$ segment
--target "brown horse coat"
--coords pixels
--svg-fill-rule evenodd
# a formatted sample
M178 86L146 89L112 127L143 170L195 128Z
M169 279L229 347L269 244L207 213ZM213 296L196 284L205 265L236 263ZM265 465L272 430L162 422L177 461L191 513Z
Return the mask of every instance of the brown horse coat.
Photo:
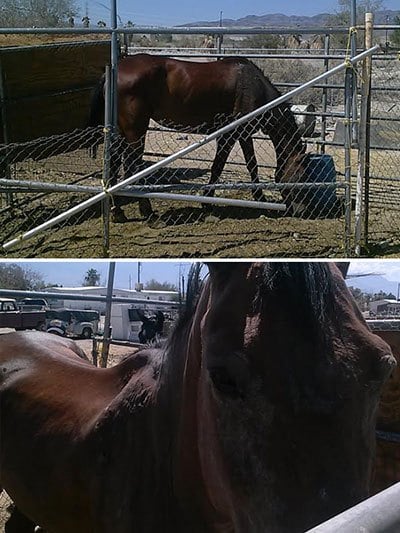
M198 303L189 306L165 348L141 351L109 369L96 368L81 359L73 342L42 333L13 333L0 337L0 481L22 512L51 533L193 532L197 533L300 532L366 497L373 458L375 417L380 389L394 363L388 345L370 332L333 264L303 263L278 263L264 264L232 263L210 265L210 278L203 288Z

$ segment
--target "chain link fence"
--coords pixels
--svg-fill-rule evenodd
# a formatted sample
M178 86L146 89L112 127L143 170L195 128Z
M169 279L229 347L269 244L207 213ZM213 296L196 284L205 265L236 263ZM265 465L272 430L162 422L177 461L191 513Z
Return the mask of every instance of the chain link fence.
M353 248L353 215L357 153L346 140L345 71L333 72L331 76L303 89L291 97L290 105L302 135L301 144L311 156L303 166L303 177L293 161L297 158L294 137L281 113L289 106L278 105L266 120L265 116L254 117L233 134L224 131L203 142L206 136L237 117L218 117L212 126L198 122L194 130L174 124L151 122L146 136L143 158L135 163L133 151L121 134L108 132L103 123L91 128L83 128L89 117L89 86L93 89L99 79L98 68L85 83L85 101L71 107L80 109L75 126L50 136L15 142L10 139L0 147L0 241L4 256L28 257L337 257L350 255ZM284 94L342 63L344 55L329 53L329 35L325 35L325 50L278 54L250 54L251 60ZM382 161L391 168L380 168L380 181L371 178L370 191L380 188L370 204L368 232L373 229L372 222L388 217L388 224L379 224L379 231L396 232L388 213L395 213L395 165L398 152L392 150L392 163L384 155ZM143 172L130 182L128 189L101 194L135 174L139 169ZM251 135L258 167L256 184L253 157L247 147ZM273 119L280 126L279 139L271 137L271 123ZM90 157L89 148L101 140L106 143L98 145L97 158ZM62 123L71 108L63 107L58 116L58 124ZM57 54L61 57L72 45L57 44ZM220 177L213 185L222 160L230 151ZM197 52L195 61L210 61L210 57ZM117 171L120 177L110 177L110 171ZM5 117L8 111L3 104L3 124Z
M366 183L366 202L367 214L365 231L369 248L375 253L382 255L390 253L399 253L400 249L400 107L400 59L398 54L389 54L374 59L372 66L372 82L370 120L370 161L369 176Z
M293 183L289 189L280 183L275 172L290 166L299 144L285 122L286 104L269 113L272 117L253 119L235 135L223 133L203 145L204 131L209 132L228 122L227 117L218 117L213 127L199 124L195 131L164 124L161 128L151 124L145 141L144 166L161 161L197 143L201 145L148 175L125 194L151 194L152 218L143 217L143 199L135 203L130 196L111 198L111 212L115 211L115 204L124 204L124 225L115 217L102 219L102 206L100 202L56 225L31 241L13 246L8 253L15 256L34 257L90 256L189 257L320 256L337 256L345 254L344 236L345 228L343 192L340 188L342 177L336 175L330 159L318 161L319 170L311 182L324 178L331 182L325 185L304 185ZM32 142L23 147L21 157L21 145L7 144L3 149L6 155L1 185L2 197L2 240L4 244L58 216L73 206L116 182L105 175L106 157L101 148L96 160L90 159L86 148L101 136L101 126L95 130L85 130ZM292 99L291 104L297 104L297 118L313 123L315 116L302 114L302 109L320 97L310 88ZM225 159L225 151L231 150L220 180L208 188L213 166L218 166L215 156L215 143ZM260 184L250 183L251 157L243 146L252 134ZM123 154L122 159L129 160L129 148L121 136L113 135L111 151ZM260 58L257 63L264 73L275 78L273 62ZM321 135L310 128L301 145L309 151L317 147L311 135ZM281 119L279 138L271 139L265 121L280 123ZM296 61L292 60L281 73L281 80L286 80ZM293 165L284 180L300 182ZM304 80L305 66L298 62L299 86ZM313 75L323 71L320 60L312 69ZM211 206L205 197L213 195L217 198ZM109 241L106 247L104 235L108 230ZM263 205L256 201L267 200Z

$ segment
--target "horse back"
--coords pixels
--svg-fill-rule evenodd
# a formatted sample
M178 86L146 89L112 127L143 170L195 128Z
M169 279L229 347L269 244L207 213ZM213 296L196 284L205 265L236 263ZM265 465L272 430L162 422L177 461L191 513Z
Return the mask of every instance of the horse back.
M145 114L159 122L171 122L171 125L192 126L212 123L217 115L232 115L249 112L266 102L266 87L269 82L254 64L243 58L226 58L220 61L201 63L143 54L123 58L119 64L118 83L121 107L137 114Z

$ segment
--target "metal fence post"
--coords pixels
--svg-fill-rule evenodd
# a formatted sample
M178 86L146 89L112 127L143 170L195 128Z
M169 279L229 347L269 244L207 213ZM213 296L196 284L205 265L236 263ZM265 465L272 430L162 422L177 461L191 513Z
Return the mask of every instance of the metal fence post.
M111 315L112 301L114 281L115 267L115 262L110 262L109 267L106 301L105 319L104 328L102 350L100 364L101 367L106 368L109 352L109 347L111 340Z
M372 59L370 55L363 60L362 77L362 88L359 131L359 143L356 196L355 215L355 253L357 256L361 255L361 247L363 223L363 216L368 217L367 201L364 206L364 184L368 172L369 175L369 149L370 145L369 132L370 101L371 73ZM371 47L373 35L373 13L365 13L365 49Z

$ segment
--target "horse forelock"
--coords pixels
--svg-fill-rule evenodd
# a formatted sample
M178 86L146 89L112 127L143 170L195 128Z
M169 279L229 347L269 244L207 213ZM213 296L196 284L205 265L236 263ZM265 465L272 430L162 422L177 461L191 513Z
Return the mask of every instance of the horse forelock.
M337 310L336 299L337 284L332 274L329 263L313 262L273 262L263 264L261 268L261 275L254 301L257 308L263 308L268 301L268 297L273 293L279 297L281 303L293 316L300 317L304 328L309 327L316 337L325 341L325 336L331 329L332 322L335 318Z

